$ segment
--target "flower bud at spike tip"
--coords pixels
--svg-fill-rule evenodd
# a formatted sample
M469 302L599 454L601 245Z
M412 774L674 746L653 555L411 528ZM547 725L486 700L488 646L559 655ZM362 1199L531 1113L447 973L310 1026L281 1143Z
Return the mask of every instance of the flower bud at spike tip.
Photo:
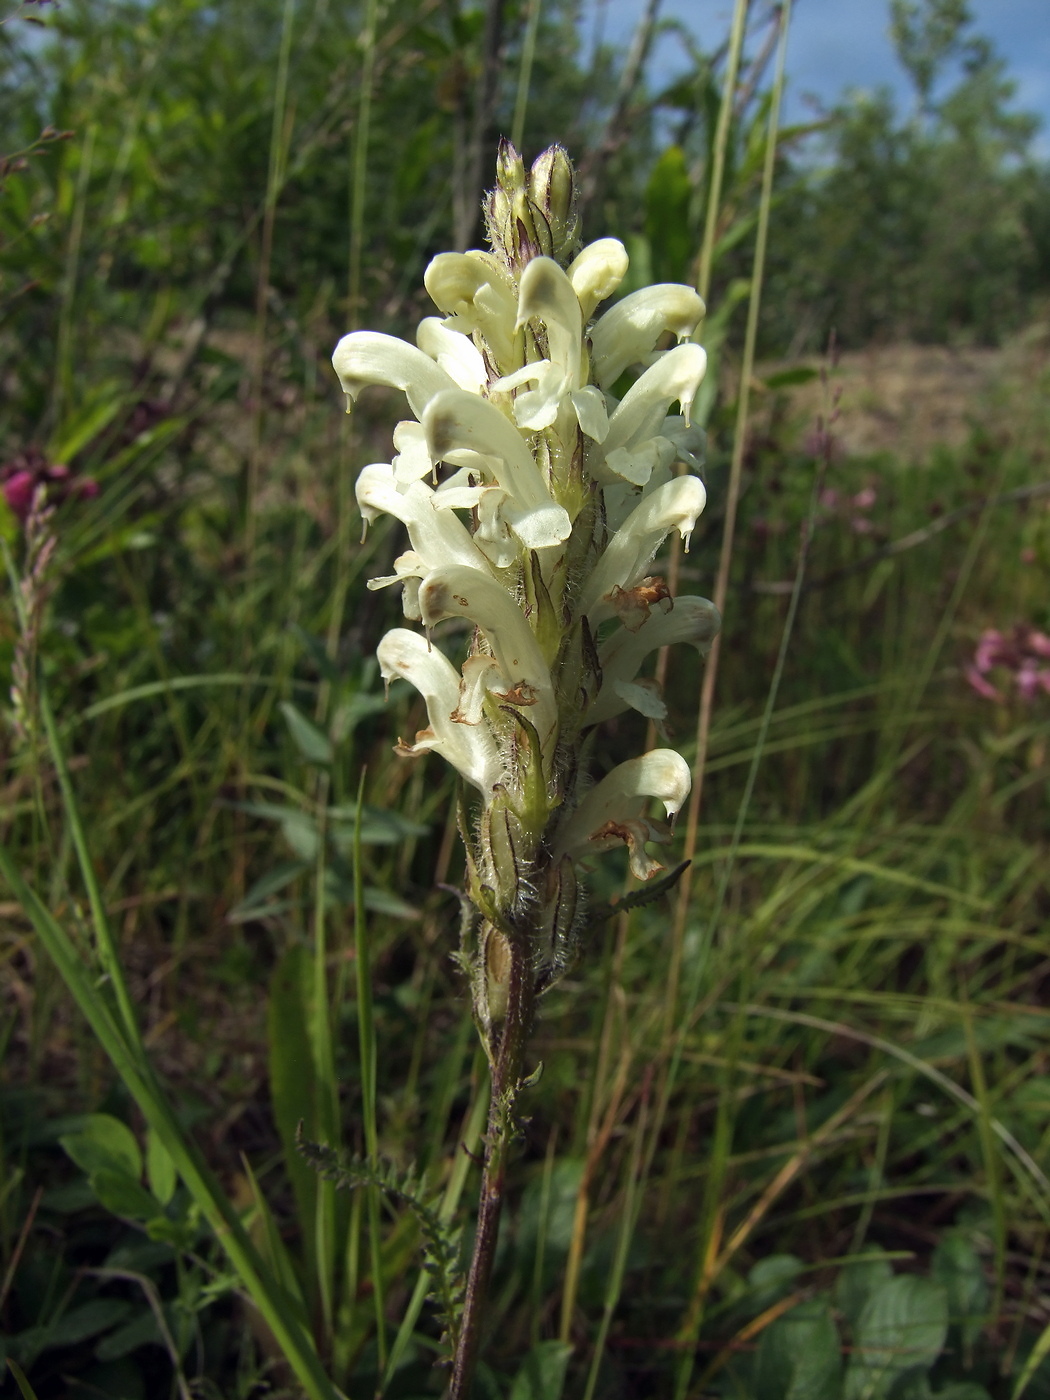
M502 140L497 161L497 185L485 200L486 232L493 249L513 274L518 274L535 256L550 256L564 268L571 262L579 249L579 225L575 176L571 161L562 146L551 146L539 156L526 176L521 156L509 141Z
M374 384L396 387L407 399L409 417L397 425L392 463L369 463L360 470L355 494L365 520L387 513L407 531L388 576L368 581L370 589L399 585L408 626L391 630L377 648L382 677L406 679L426 701L426 725L403 737L396 751L408 760L449 763L463 781L469 894L477 919L460 955L470 976L475 1016L491 1057L523 994L529 1003L571 967L586 906L584 866L614 847L625 848L633 875L647 880L661 868L647 847L672 840L669 824L690 791L690 766L669 747L641 755L609 754L611 771L597 784L588 773L589 745L601 724L631 708L661 725L669 710L658 685L645 674L654 651L670 643L705 654L720 625L719 613L703 598L672 599L656 556L672 530L687 543L705 505L705 488L694 472L703 432L688 420L707 366L703 349L692 340L705 309L691 288L669 284L638 290L610 305L628 271L628 252L614 237L580 248L576 179L566 151L553 145L527 167L511 142L499 147L496 184L485 199L490 250L437 254L424 278L438 312L422 319L414 345L364 330L343 338L334 358L341 385L351 401ZM634 381L619 402L610 391L633 367Z
M579 242L579 225L575 173L566 151L559 145L554 145L542 153L533 164L529 178L529 193L533 202L543 213L551 232L552 248L549 254L564 267L575 256Z
M502 138L499 144L496 167L496 189L509 195L517 191L524 191L526 187L526 179L524 165L521 155L509 140Z

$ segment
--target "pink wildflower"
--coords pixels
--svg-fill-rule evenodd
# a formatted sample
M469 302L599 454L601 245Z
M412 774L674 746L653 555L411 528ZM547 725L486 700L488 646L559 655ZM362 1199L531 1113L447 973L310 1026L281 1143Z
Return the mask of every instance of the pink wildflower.
M1050 660L1050 636L1019 623L1007 635L996 629L986 629L976 647L973 660L965 672L968 683L981 697L1003 703L1006 696L986 678L994 668L1008 674L1020 698L1027 703L1033 701L1040 689L1050 696L1050 666L1039 664Z
M28 515L32 502L36 481L34 473L28 470L21 470L16 472L3 483L3 494L8 506L19 519L24 522Z
M973 689L984 698L998 702L1003 700L1001 693L989 682L983 676L975 664L966 669L965 675L967 680Z
M10 510L24 523L29 515L38 485L46 485L49 499L53 502L62 500L72 495L81 498L91 498L98 495L99 485L90 477L74 478L66 464L49 462L41 448L31 445L0 465L0 489Z

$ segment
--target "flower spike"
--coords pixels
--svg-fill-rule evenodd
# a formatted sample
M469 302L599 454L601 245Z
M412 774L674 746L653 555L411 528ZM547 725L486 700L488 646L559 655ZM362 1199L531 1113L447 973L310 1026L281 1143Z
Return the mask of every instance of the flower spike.
M401 584L405 615L422 629L394 628L378 646L382 675L408 679L426 700L428 723L400 753L439 753L476 793L475 835L468 842L469 893L479 920L467 952L477 1020L493 1057L503 1023L569 966L584 905L578 863L624 843L634 875L644 879L659 869L646 844L671 839L666 823L648 814L655 800L673 817L690 791L689 765L669 747L628 759L589 789L584 742L597 725L632 707L661 726L668 712L658 685L643 675L647 658L661 646L684 643L704 655L720 625L716 609L701 597L674 600L654 558L673 530L687 543L707 500L699 475L704 433L690 420L707 359L693 337L706 309L692 288L668 284L633 292L593 319L628 274L627 250L613 237L580 248L575 175L564 151L554 146L530 167L507 141L500 146L496 186L484 203L492 250L438 254L423 279L438 313L420 320L414 345L367 331L344 337L334 355L340 382L351 401L367 383L403 389L413 415L395 428L393 461L364 466L355 489L365 522L384 512L400 520L409 537L386 577L370 580L370 588ZM468 627L457 665L433 644L433 628L455 621ZM613 392L632 369L638 376L619 401ZM674 475L676 457L694 470Z

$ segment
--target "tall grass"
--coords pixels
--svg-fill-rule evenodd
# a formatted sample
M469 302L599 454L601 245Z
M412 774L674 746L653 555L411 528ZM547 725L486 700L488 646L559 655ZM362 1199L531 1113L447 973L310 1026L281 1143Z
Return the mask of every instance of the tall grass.
M414 1209L382 1203L376 1180L349 1196L317 1177L296 1151L296 1132L381 1159L448 1232L469 1217L487 1094L450 953L458 920L455 793L437 764L392 756L391 741L425 722L407 692L383 697L370 656L395 606L363 586L400 548L392 531L347 548L349 466L384 454L394 409L366 402L347 442L324 364L332 333L328 311L269 294L292 249L279 195L313 133L271 86L252 129L275 133L244 227L259 230L256 291L266 339L203 326L192 369L152 423L130 378L99 386L74 351L118 303L79 306L102 255L89 214L106 133L79 134L58 177L64 216L56 332L62 397L47 422L51 447L101 483L99 497L61 505L42 637L43 744L11 745L3 797L5 1056L0 1098L0 1270L6 1334L41 1400L62 1393L66 1375L110 1395L162 1394L185 1373L223 1395L297 1384L311 1394L440 1394L439 1339ZM785 1394L767 1379L795 1315L816 1328L833 1288L835 1351L862 1335L849 1290L884 1269L944 1287L952 1326L931 1377L938 1390L967 1379L996 1397L1047 1390L1040 1354L1048 1219L1045 973L1048 699L984 701L962 676L983 627L1045 624L1050 525L1044 497L984 504L1033 483L1046 431L1046 357L1033 348L1031 378L980 409L969 444L920 462L842 459L827 439L813 451L785 388L766 378L755 414L733 399L733 334L711 420L709 527L680 568L682 584L711 588L731 477L741 484L735 542L725 557L725 633L708 733L687 904L658 903L593 924L580 968L544 999L535 1053L543 1065L511 1170L512 1208L500 1244L479 1393L547 1396ZM361 289L398 291L363 251L384 225L365 195L388 146L371 147L366 93L401 80L374 8L354 97L354 214L340 256ZM162 376L203 291L171 285L156 335L136 322ZM127 1121L147 1150L134 1186L112 1180L115 1131L85 1112ZM680 663L667 679L674 728L692 733L701 674ZM122 1266L160 1295L175 1354L157 1347L142 1285L111 1277ZM878 549L929 524L931 504L958 523L884 558ZM535 4L514 80L546 62ZM623 870L595 871L596 906L623 893ZM724 125L732 209L742 133ZM19 645L15 579L4 623L8 656ZM679 957L687 998L669 1001L667 970ZM876 501L862 510L843 505L871 485ZM166 1193L165 1153L184 1184ZM812 497L816 473L841 504Z

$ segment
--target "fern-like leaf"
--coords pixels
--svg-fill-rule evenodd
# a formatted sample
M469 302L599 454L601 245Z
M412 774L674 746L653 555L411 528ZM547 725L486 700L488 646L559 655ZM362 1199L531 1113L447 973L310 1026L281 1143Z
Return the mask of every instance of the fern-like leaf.
M674 888L692 861L687 860L682 862L662 878L620 898L616 903L610 904L591 912L587 924L588 930L628 910L650 904Z
M296 1135L297 1150L319 1175L340 1190L352 1190L362 1186L373 1186L409 1208L418 1220L423 1240L423 1266L433 1282L429 1296L453 1353L457 1348L464 1301L465 1283L460 1265L462 1229L442 1220L436 1205L436 1195L427 1191L425 1180L411 1167L403 1170L381 1159L354 1156L304 1138L301 1122Z

